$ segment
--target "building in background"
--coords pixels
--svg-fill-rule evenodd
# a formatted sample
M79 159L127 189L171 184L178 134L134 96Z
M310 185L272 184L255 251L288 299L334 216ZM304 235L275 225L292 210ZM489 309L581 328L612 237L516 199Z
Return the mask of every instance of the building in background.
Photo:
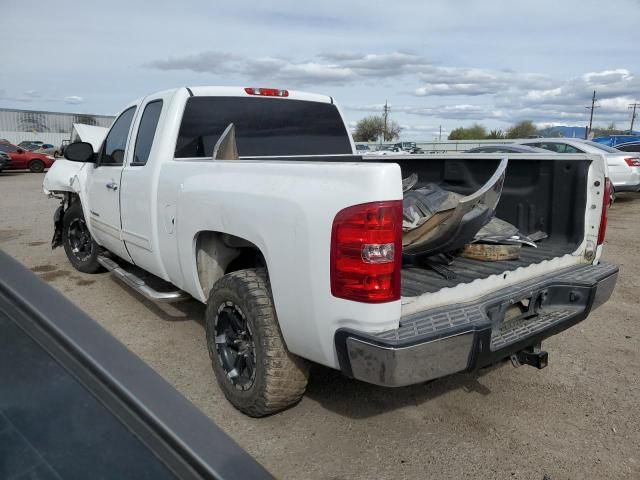
M115 117L102 115L40 111L0 108L0 139L5 139L12 143L17 144L23 141L37 140L59 146L63 140L70 139L74 123L109 128Z

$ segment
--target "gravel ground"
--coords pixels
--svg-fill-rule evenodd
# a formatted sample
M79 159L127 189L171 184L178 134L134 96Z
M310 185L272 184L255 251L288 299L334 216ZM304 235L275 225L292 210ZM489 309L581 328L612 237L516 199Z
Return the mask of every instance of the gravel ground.
M385 478L609 479L640 478L640 310L637 298L640 287L640 257L637 253L637 240L640 236L640 196L621 197L611 209L605 257L621 266L621 275L613 298L581 324L545 342L551 360L547 368L540 371L527 367L515 369L506 363L474 374L457 375L430 383L398 389L386 389L351 380L330 369L314 367L306 396L297 407L264 419L251 419L237 412L226 401L215 382L207 354L203 324L204 307L194 301L159 307L142 299L106 274L86 275L73 270L61 248L51 252L52 214L58 204L41 193L42 174L0 173L0 246L68 297L164 377L279 478L312 479Z

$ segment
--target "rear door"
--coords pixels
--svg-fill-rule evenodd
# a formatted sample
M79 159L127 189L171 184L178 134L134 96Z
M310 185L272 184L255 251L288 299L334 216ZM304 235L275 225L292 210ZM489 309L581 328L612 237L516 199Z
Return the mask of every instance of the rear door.
M157 126L162 124L162 116L173 92L162 92L145 98L139 108L139 112L133 125L130 143L131 147L127 152L122 176L121 203L122 237L134 263L148 271L162 277L166 276L162 269L162 262L158 254L158 235L162 233L172 233L173 224L158 220L158 217L164 218L167 213L168 206L158 203L156 190L158 181L157 171L160 167L160 150L156 138L160 137Z
M120 203L120 185L125 156L128 148L128 141L132 124L136 110L135 105L125 110L114 122L101 147L96 164L89 172L87 176L87 200L89 211L85 211L85 216L88 216L92 234L98 243L120 257L130 259L121 236Z

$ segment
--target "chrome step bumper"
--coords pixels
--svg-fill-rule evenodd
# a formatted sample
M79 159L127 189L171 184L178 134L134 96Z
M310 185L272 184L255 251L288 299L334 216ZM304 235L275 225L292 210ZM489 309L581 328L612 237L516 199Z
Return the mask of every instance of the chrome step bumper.
M98 261L102 266L108 270L118 279L147 299L157 303L169 303L181 301L190 298L189 295L181 290L175 290L163 292L153 289L143 280L137 276L127 271L113 260L104 256L99 256Z
M530 281L517 284L469 303L449 306L417 313L401 319L399 329L372 334L341 328L335 334L335 343L341 370L348 376L383 386L403 386L423 382L458 372L473 370L496 362L535 344L584 320L592 310L606 302L611 295L617 280L618 267L604 262L597 265L579 265L564 269Z

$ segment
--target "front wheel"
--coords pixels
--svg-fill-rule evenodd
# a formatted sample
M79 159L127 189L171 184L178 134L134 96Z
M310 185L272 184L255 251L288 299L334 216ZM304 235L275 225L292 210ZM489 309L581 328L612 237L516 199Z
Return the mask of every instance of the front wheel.
M101 248L92 237L86 224L80 201L76 201L64 212L62 238L62 240L65 252L70 262L76 270L85 273L95 273L101 271L102 267L98 261L98 257L101 252Z
M305 360L288 352L280 331L272 298L267 275L265 269L247 269L230 273L221 278L211 290L206 309L206 334L209 353L218 383L226 397L237 409L250 416L262 417L287 408L299 401L305 391L308 379L309 365Z
M28 167L31 172L35 173L39 173L43 172L45 167L44 163L40 160L33 160L29 162Z

